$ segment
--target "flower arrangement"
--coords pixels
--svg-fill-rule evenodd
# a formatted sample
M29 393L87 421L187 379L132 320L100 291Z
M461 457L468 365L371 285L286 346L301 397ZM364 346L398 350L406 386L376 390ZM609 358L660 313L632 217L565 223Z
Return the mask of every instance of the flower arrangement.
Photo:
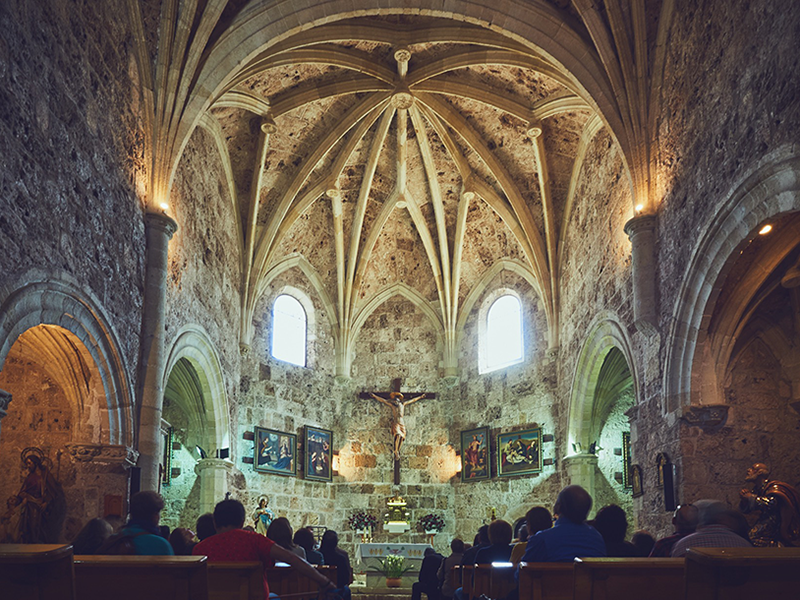
M443 519L440 515L429 513L421 518L419 521L421 528L425 531L432 531L441 532L444 528L445 524Z
M355 531L362 530L371 530L377 527L378 523L377 518L373 515L364 511L358 511L351 515L348 520L348 524L351 529Z
M390 554L379 560L381 567L373 566L368 567L382 574L389 579L394 579L402 577L402 575L409 571L413 567L405 565L405 556L394 554Z

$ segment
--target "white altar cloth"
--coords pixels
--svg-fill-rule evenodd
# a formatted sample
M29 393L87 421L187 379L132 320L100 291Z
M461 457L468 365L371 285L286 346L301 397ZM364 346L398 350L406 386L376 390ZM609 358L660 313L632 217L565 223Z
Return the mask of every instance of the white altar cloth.
M411 562L414 567L418 567L424 557L425 549L432 547L428 544L415 544L409 543L405 544L395 543L364 543L359 545L358 554L361 561L366 564L378 564L378 560L391 554L401 555ZM374 560L368 562L369 558Z

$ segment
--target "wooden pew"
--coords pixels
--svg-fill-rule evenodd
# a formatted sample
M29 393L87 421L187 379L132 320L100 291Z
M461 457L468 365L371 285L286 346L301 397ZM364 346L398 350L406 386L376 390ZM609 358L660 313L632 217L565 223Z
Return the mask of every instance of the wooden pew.
M466 600L470 600L474 596L473 587L473 575L474 567L471 565L461 565L461 583L463 595Z
M264 600L264 570L261 562L208 562L208 600Z
M72 545L20 544L0 544L0 597L17 600L74 600L75 596Z
M682 598L684 593L684 560L679 558L576 558L574 565L574 600L610 600L618 598L629 600L673 600Z
M276 594L282 599L297 600L305 598L316 598L319 593L319 586L317 582L298 574L296 570L288 565L284 566L277 566L265 569L270 592ZM335 583L337 581L336 566L315 566L316 570Z
M800 593L800 548L695 548L688 551L686 557L686 600L752 600L758 598L796 598Z
M475 565L473 572L473 578L472 595L475 597L485 596L494 600L503 598L518 587L514 575L516 568L508 562L508 566Z
M574 579L573 575L574 569L573 563L531 563L521 562L519 573L519 600L572 600L573 596Z
M74 559L76 600L96 600L102 598L108 598L112 600L208 600L207 558L203 556L121 556L77 555Z
M445 576L450 578L450 585L453 590L455 590L462 587L462 569L461 565L454 565Z

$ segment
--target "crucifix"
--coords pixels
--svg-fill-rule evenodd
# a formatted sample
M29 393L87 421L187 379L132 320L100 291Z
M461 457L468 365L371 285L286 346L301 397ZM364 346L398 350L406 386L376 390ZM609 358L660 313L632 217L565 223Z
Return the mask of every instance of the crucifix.
M405 406L426 398L435 399L436 393L408 393L412 397L406 401L404 394L400 392L401 379L397 378L392 380L392 392L381 392L375 393L363 392L358 396L363 399L374 399L389 407L392 411L391 428L394 440L393 448L394 464L394 484L400 484L400 449L405 440L407 431L404 420Z

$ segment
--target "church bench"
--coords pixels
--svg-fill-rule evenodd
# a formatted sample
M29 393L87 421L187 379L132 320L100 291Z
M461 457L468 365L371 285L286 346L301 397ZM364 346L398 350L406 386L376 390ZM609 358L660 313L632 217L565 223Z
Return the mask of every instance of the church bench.
M573 563L531 563L521 562L519 570L519 600L572 600L573 596L574 576L573 578L574 567Z
M77 555L74 560L76 600L95 600L99 598L111 598L115 600L208 600L208 581L207 560L206 556L121 556Z
M0 544L0 597L18 600L74 600L75 596L72 546L66 545L34 544Z
M473 565L460 565L460 586L462 587L463 597L469 600L474 596L473 587L473 573L474 569Z
M289 565L277 566L265 569L270 592L278 595L282 600L286 599L315 598L319 593L319 587L318 583L300 574ZM335 583L337 575L335 566L315 566L316 570Z
M576 558L574 565L574 600L610 600L618 598L629 600L672 600L683 598L684 590L684 560L679 558Z
M755 598L788 598L797 597L800 586L800 548L697 548L688 550L686 557L686 600L751 600Z
M208 600L264 600L263 567L262 562L208 562Z
M505 597L509 593L517 588L517 583L514 577L516 568L508 562L508 566L476 565L473 570L473 578L472 593L473 597L485 596L494 600Z

